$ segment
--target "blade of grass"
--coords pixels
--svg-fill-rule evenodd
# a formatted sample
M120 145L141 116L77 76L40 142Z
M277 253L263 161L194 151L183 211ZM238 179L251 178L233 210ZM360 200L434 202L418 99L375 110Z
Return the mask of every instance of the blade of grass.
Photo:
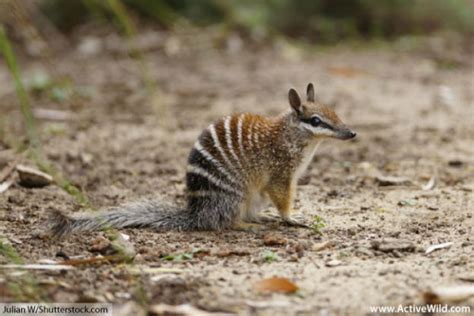
M141 73L142 73L143 79L149 90L149 92L154 90L154 84L148 72L143 56L140 51L134 48L132 44L133 39L135 38L137 33L134 25L128 15L126 8L120 0L107 0L110 9L116 18L118 22L123 29L126 37L129 49L129 53L132 58L136 59L139 65Z
M35 162L39 168L53 176L57 184L77 200L82 206L90 206L88 199L82 192L63 177L44 157L40 140L38 136L29 100L28 95L22 81L19 67L16 58L5 31L4 26L0 23L0 51L5 58L6 64L14 79L16 91L19 99L21 112L25 122L27 135L30 145L29 152L31 157Z
M29 271L24 273L26 274L18 276L16 281L8 280L7 285L10 291L18 302L31 300L34 301L47 301L47 298L42 294L37 283ZM4 238L0 237L0 256L4 257L7 261L16 264L23 265L24 261L13 246Z
M5 31L4 26L0 24L0 50L4 56L7 65L14 79L16 91L19 98L20 106L21 111L24 118L28 137L30 143L35 149L40 147L39 139L37 135L36 129L29 101L26 91L22 83L21 78L16 59Z
M158 116L165 124L167 115L167 110L164 104L158 97L158 92L157 85L150 75L149 71L149 67L147 67L145 59L140 51L134 47L132 43L137 33L136 28L128 14L125 5L119 0L108 0L107 3L110 10L113 14L124 31L128 46L129 55L136 60L144 83L146 87L149 100L152 107L156 106L158 110Z

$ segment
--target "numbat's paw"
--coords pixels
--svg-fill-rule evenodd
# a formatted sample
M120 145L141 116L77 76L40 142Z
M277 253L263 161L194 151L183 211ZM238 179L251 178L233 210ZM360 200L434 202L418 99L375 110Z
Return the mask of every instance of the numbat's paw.
M298 227L309 228L311 227L298 220L294 218L290 217L283 219L285 224L289 226Z

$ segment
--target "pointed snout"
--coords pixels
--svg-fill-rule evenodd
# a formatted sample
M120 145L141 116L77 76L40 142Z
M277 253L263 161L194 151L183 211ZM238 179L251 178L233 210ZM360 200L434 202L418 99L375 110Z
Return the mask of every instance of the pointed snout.
M357 135L356 132L353 131L347 128L346 128L339 130L337 133L337 138L342 140L346 140L354 138Z

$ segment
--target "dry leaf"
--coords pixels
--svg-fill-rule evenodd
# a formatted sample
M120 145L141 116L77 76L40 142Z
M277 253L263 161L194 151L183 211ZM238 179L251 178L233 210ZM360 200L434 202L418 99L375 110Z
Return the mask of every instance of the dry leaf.
M333 247L335 243L333 241L329 240L327 241L321 242L313 245L312 248L313 251L320 251L330 247Z
M453 303L465 301L469 298L474 296L474 285L458 285L460 286L441 287L433 288L423 293L423 297L426 303L432 304L449 303Z
M103 264L113 262L123 262L124 260L124 256L120 255L99 256L80 259L69 259L64 261L63 263L64 265L77 266L81 265L98 264Z
M380 186L403 185L407 185L411 184L411 180L405 177L401 177L387 176L379 175L375 177L376 181L378 182Z
M463 281L470 282L474 282L474 272L473 272L469 274L465 274L458 276L458 279Z
M413 251L415 250L415 246L411 241L407 240L402 240L391 238L388 238L380 240L375 240L371 242L371 245L373 249L382 251L382 252L405 251L409 251L407 252Z
M334 267L338 266L342 264L342 261L338 260L331 260L327 262L324 264L328 267Z
M298 289L297 285L296 285L291 281L286 278L278 277L273 277L271 278L265 279L258 281L255 285L255 290L260 293L281 293L288 294L295 293Z
M426 191L433 190L436 186L436 177L434 174L430 179L422 188L422 190Z
M227 313L212 313L202 310L198 309L190 304L175 305L161 304L157 304L150 307L149 311L151 315L169 315L192 316L215 316L234 315Z
M20 159L18 156L14 161L8 164L0 173L0 182L6 180L11 174L15 169Z
M26 265L18 264L7 264L5 265L0 265L0 269L16 269L37 270L70 270L75 268L73 266L67 265L44 264L24 264Z
M9 189L10 185L11 186L13 182L14 181L8 180L2 183L0 183L0 193L2 193Z
M444 243L430 246L426 249L425 254L428 254L436 250L442 249L444 248L448 248L452 246L453 244L453 242L446 242L448 243Z
M246 249L234 249L230 250L221 250L214 254L218 257L226 257L235 255L236 256L243 256L250 255L250 251Z
M131 274L135 275L146 274L168 274L173 273L177 274L185 272L185 270L176 268L157 267L141 266L134 265L129 267L128 266L128 270Z

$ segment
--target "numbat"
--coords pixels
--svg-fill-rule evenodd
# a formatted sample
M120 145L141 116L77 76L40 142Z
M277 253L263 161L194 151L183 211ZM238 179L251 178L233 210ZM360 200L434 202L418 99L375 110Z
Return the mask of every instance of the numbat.
M298 94L294 89L290 89L288 94L290 109L275 117L267 117L251 114L239 114L222 118L204 130L194 145L189 155L186 178L187 193L187 208L182 208L158 201L146 201L134 203L103 212L71 217L56 211L53 220L52 233L57 236L63 236L71 233L104 228L147 227L160 231L169 230L212 230L235 229L255 229L268 221L275 221L274 217L264 216L261 212L269 201L273 202L283 221L291 225L304 226L291 217L292 207L297 181L311 161L318 145L324 138L350 139L355 137L356 133L346 127L332 109L315 100L314 86L310 83L307 87L306 102L302 102Z

